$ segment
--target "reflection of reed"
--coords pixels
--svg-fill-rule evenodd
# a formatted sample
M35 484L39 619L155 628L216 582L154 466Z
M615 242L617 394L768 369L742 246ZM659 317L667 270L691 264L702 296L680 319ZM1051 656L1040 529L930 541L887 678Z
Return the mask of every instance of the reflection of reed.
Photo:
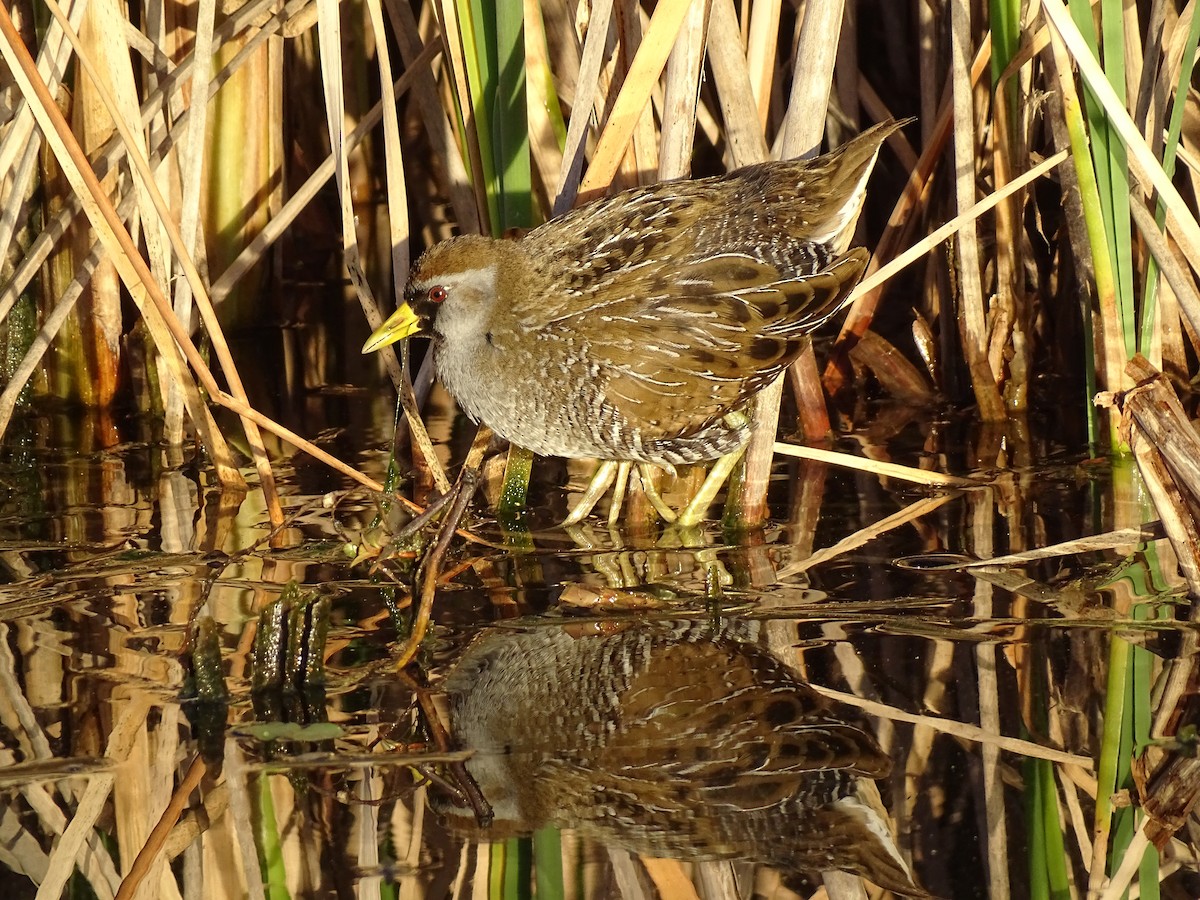
M868 733L836 717L825 701L766 650L735 638L732 627L683 622L632 625L615 633L575 637L570 626L518 632L496 631L469 648L444 684L451 701L455 741L477 753L466 766L496 813L491 825L480 829L465 809L448 809L456 826L486 839L498 839L552 825L576 828L586 836L649 855L698 859L753 859L795 875L837 869L856 872L885 887L908 895L922 895L892 840L874 780L888 773L891 763Z

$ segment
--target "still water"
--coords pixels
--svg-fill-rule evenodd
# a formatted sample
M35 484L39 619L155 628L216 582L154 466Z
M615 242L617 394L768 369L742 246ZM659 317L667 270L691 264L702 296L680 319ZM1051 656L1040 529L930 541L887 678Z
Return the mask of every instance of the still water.
M976 477L978 486L951 492L802 461L777 462L769 526L747 534L711 526L684 536L645 521L563 531L564 482L582 488L586 470L539 460L532 508L520 530L500 528L480 495L466 523L481 542L455 539L442 563L431 628L413 664L398 672L394 662L412 621L411 580L426 543L392 542L408 517L304 458L275 452L289 523L271 533L260 494L224 495L194 452L164 449L144 423L106 429L67 413L16 422L0 456L0 884L8 896L247 897L841 897L898 895L954 897L1084 896L1120 866L1139 823L1147 773L1190 749L1173 743L1147 749L1142 735L1176 734L1187 696L1195 642L1170 544L1136 528L1155 519L1131 471L1013 427L982 434L928 412L879 412L871 429L843 437L838 450ZM1200 896L1192 818L1185 815L1134 877L1143 896ZM384 472L388 409L357 394L324 445L375 478ZM1106 719L1120 725L1112 834L1094 841ZM991 567L960 565L1133 527L1093 549ZM463 423L444 423L442 451L460 461Z

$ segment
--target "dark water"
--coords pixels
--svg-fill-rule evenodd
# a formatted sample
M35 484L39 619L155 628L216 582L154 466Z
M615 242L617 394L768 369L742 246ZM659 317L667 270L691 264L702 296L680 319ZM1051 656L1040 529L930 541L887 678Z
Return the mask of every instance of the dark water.
M408 583L423 547L366 551L356 565L346 545L383 546L406 519L395 511L377 528L378 499L349 486L310 460L276 452L289 526L271 535L260 495L223 495L194 451L162 448L146 423L104 427L72 413L25 419L10 429L0 462L0 862L0 884L17 897L69 886L81 896L112 896L142 853L141 897L346 896L732 897L855 896L857 873L894 890L956 898L1086 894L1102 737L1124 702L1127 733L1175 734L1193 651L1182 590L1168 542L1127 536L1106 548L984 570L938 570L936 563L1019 552L1153 520L1132 473L1045 438L1046 424L985 434L926 412L882 410L837 449L981 478L979 486L955 493L806 462L777 462L771 524L746 535L711 526L686 536L649 524L562 531L564 464L539 461L527 532L505 532L478 498L469 525L487 544L455 540L444 563L430 630L413 665L397 673L395 659L411 620ZM326 448L377 478L383 473L387 402L358 394L324 399ZM1187 816L1174 842L1141 869L1141 895L1200 896ZM1103 865L1115 870L1142 814L1123 806ZM457 460L470 433L445 421L435 430ZM264 676L263 632L279 644L279 679ZM300 610L269 625L273 605L286 593ZM1117 786L1137 793L1127 756L1118 760ZM183 811L150 836L175 792ZM289 676L316 656L325 661L306 683ZM1146 771L1175 752L1156 748Z

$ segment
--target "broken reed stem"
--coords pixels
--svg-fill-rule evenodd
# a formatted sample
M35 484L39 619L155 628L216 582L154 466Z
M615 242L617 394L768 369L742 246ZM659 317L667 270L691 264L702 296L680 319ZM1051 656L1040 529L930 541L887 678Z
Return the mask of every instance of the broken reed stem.
M1124 373L1136 383L1135 387L1113 398L1103 394L1100 403L1114 402L1121 412L1121 422L1138 464L1189 587L1194 604L1200 602L1200 525L1196 522L1200 508L1200 441L1192 427L1188 415L1164 376L1138 353L1127 365Z

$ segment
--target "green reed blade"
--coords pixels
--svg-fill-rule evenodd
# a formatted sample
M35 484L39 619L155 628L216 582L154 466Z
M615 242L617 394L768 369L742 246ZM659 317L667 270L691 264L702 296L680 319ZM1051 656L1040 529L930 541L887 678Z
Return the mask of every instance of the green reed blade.
M256 841L266 896L270 900L290 900L290 894L286 885L286 870L270 785L270 779L275 776L260 774L257 778L258 785L257 800Z
M489 218L494 236L502 230L499 225L498 190L490 115L495 88L494 42L490 39L491 31L488 26L490 6L478 0L456 0L464 61L467 72L468 90L471 100L471 109L463 112L464 126L474 130L479 146L485 195L487 199Z
M1174 97L1162 162L1163 171L1170 177L1174 172L1179 139L1194 69L1197 48L1200 43L1200 14L1193 13L1182 56L1182 61ZM1148 261L1144 297L1141 314L1139 348L1142 353L1148 352L1152 341L1157 297L1157 280L1158 268L1155 259L1151 256ZM1161 231L1166 222L1166 207L1160 198L1157 205L1156 221Z
M993 89L999 84L1001 77L1018 49L1020 40L1020 0L989 0L989 20L992 46L991 69ZM1016 110L1018 84L1016 79L1010 79L1004 87L1009 110Z
M1111 124L1102 105L1092 91L1085 85L1082 93L1089 129L1092 162L1094 169L1109 272L1117 308L1117 322L1102 321L1106 334L1106 343L1115 344L1119 333L1123 358L1129 358L1136 337L1133 307L1131 234L1130 230L1127 156L1123 142ZM1103 58L1106 74L1123 103L1125 95L1123 24L1119 0L1115 4L1110 0L1103 0L1102 19L1105 40L1102 53L1089 0L1070 0L1069 4L1072 17L1093 53ZM1098 245L1093 241L1094 264L1097 270L1097 286L1100 290L1100 257Z
M1130 188L1127 153L1124 143L1116 133L1105 114L1104 126L1109 135L1110 216L1112 223L1110 234L1110 246L1114 253L1114 268L1117 278L1118 291L1117 295L1126 354L1131 356L1136 342L1136 316L1134 302L1133 259L1131 221L1129 212ZM1125 25L1123 0L1103 0L1103 64L1110 83L1122 102L1126 103Z
M537 831L533 836L534 867L536 887L535 894L538 898L566 896L563 865L561 831L556 827L548 826Z
M532 217L532 192L527 104L526 98L523 3L519 0L502 0L494 5L495 82L496 87L493 108L495 167L498 177L500 229L530 226Z

